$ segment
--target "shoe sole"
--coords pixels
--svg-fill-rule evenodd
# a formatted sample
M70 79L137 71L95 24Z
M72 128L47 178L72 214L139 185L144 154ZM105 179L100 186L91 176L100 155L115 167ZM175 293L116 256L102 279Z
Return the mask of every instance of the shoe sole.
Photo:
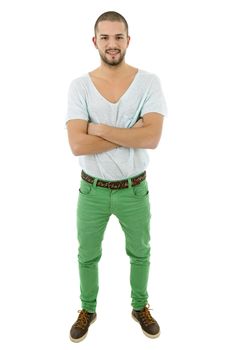
M81 338L75 339L71 337L71 334L70 336L70 340L75 343L78 343L85 339L88 333L88 330ZM89 328L90 326L90 325L94 323L96 321L97 317L97 315L90 323Z
M158 338L160 335L160 330L157 334L153 335L148 333L142 329L142 330L144 334L145 335L150 338L153 339ZM138 323L140 324L140 323L136 317L132 314L131 313L132 318Z

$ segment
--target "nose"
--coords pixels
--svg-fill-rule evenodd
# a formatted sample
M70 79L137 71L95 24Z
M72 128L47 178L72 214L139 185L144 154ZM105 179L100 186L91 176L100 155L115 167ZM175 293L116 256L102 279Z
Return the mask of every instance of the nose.
M113 37L109 37L108 44L108 48L115 48L117 46L116 43L116 39Z

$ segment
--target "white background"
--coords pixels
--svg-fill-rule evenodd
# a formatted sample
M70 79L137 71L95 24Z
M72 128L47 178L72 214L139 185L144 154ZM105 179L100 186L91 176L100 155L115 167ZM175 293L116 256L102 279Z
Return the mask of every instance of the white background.
M232 177L232 120L233 116L232 97L233 62L232 45L232 14L229 0L125 1L30 0L5 1L0 4L1 61L0 84L1 123L0 132L1 171L0 194L1 208L0 235L1 298L0 302L1 336L1 349L70 349L76 347L84 349L98 348L171 349L187 350L198 349L233 349L232 333L233 296L232 279ZM126 57L129 64L155 73L160 77L168 105L169 115L165 122L162 139L158 149L150 153L151 161L148 173L152 211L152 253L149 289L152 313L161 325L161 337L154 340L146 338L130 316L129 262L124 250L124 239L116 219L112 217L107 228L100 265L100 289L98 303L98 320L91 328L85 341L76 345L69 341L69 330L77 316L76 312L80 308L77 264L76 219L75 215L80 175L78 160L71 154L64 125L68 87L71 80L99 66L99 57L91 42L94 22L101 13L108 10L117 10L128 20L132 41Z

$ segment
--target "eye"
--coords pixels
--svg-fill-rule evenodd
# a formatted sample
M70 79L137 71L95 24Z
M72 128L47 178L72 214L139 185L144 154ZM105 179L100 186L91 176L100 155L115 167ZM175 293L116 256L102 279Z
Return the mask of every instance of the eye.
M120 36L119 36L115 38L118 40L120 40L124 38Z

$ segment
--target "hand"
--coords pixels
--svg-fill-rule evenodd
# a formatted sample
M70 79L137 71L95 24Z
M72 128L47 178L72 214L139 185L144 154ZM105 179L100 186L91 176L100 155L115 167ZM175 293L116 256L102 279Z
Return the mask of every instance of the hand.
M143 127L143 118L140 118L134 125L132 128L139 128Z

